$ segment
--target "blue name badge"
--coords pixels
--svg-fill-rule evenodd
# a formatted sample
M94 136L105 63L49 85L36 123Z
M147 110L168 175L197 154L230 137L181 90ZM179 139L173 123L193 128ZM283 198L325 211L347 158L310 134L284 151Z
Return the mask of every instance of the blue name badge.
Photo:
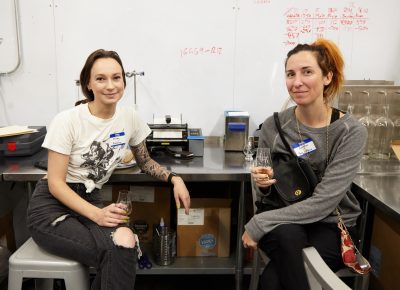
M316 147L314 143L311 138L308 138L299 143L295 143L291 145L295 152L298 157L300 157L310 153L316 150Z
M110 134L111 146L113 148L120 146L123 147L125 144L124 140L125 132L117 132L119 133L114 133Z

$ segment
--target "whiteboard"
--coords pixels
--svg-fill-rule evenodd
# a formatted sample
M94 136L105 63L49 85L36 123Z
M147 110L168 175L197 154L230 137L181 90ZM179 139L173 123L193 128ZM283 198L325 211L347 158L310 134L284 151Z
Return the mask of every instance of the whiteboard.
M250 113L250 133L275 111L280 110L288 96L285 85L283 64L288 51L298 43L311 42L319 36L329 38L338 44L345 58L347 79L376 79L393 80L398 84L400 79L400 18L396 14L400 9L400 2L396 0L363 0L355 1L333 0L306 0L300 1L278 0L145 0L84 0L54 1L38 0L34 1L20 1L22 56L23 63L17 74L2 78L0 85L12 123L35 118L35 124L47 124L57 112L71 107L76 100L83 97L75 83L86 58L94 50L100 48L115 50L120 54L126 71L143 71L146 75L137 77L137 109L146 122L152 122L153 116L180 115L189 126L203 128L203 135L224 135L224 110L244 110ZM133 78L128 81L122 104L134 104ZM26 104L33 110L42 110L41 114L30 115L23 113L20 104ZM44 107L35 108L37 102L51 105ZM9 14L0 9L0 19ZM13 51L6 54L12 59Z
M17 32L18 34L17 25L17 17L15 11L15 4L14 0L2 0L0 3L0 9L1 13L0 22L0 74L8 73L13 71L17 68L18 62L18 41Z
M396 16L400 8L400 2L393 0L385 0L378 2L372 0L360 1L323 1L317 0L295 1L262 0L240 1L240 18L237 31L238 37L237 58L240 63L236 71L237 77L235 96L238 100L237 105L251 112L252 119L260 123L274 111L280 110L288 96L285 85L284 72L284 63L287 52L299 43L311 43L318 37L324 37L332 40L338 45L342 52L345 60L345 79L379 79L399 81L400 77L400 18Z
M87 55L97 48L116 50L121 56L126 71L144 71L145 75L137 77L137 108L146 121L152 122L153 116L163 116L167 114L174 116L182 115L183 121L194 127L202 127L205 133L211 134L217 120L224 110L232 108L233 78L234 13L231 1L210 0L198 1L187 0L161 1L139 1L133 0L119 1L118 7L110 7L110 2L106 0L98 1L86 1L73 0L61 2L56 10L56 27L58 32L57 47L60 95L65 107L70 107L72 103L68 96L74 93L71 87L72 81L76 79ZM133 104L133 80L129 78L123 103ZM97 6L90 16L86 12ZM214 134L221 134L221 127ZM72 15L75 21L70 22ZM82 23L91 23L83 26Z

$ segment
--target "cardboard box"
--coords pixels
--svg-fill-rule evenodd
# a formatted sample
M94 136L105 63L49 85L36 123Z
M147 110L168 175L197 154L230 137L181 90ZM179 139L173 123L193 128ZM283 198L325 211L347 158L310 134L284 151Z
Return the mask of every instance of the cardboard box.
M117 199L119 190L126 189L131 191L131 197L133 201L133 208L130 220L132 226L139 237L140 243L145 243L152 242L153 232L153 225L158 225L163 217L165 225L170 225L170 189L169 185L161 186L141 186L121 184L112 185L112 199L114 203Z
M376 210L374 215L372 235L370 254L369 261L372 267L372 274L370 280L370 284L373 288L371 289L388 290L399 289L400 281L400 253L399 249L400 239L400 224L390 217L378 210Z
M190 256L209 256L228 257L230 253L230 238L231 216L231 199L216 199L212 198L204 199L191 198L191 208L188 216L184 214L184 209L178 209L177 236L177 256L183 257Z

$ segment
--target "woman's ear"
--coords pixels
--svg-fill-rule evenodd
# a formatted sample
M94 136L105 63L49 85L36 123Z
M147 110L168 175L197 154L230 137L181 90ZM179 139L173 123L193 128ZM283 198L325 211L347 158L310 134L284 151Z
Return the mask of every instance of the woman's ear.
M333 72L331 71L325 76L324 77L324 85L326 86L330 84L332 80L333 74Z

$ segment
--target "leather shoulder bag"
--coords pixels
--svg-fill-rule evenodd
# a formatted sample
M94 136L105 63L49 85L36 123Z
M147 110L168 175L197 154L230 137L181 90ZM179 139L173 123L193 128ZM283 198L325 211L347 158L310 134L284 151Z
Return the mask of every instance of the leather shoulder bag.
M320 181L309 163L307 159L300 158L295 155L284 136L280 123L278 112L274 112L274 117L275 125L279 133L281 139L290 154L278 153L271 153L274 173L274 177L277 181L273 186L272 190L275 190L286 206L287 205L301 201L311 196L318 182Z

